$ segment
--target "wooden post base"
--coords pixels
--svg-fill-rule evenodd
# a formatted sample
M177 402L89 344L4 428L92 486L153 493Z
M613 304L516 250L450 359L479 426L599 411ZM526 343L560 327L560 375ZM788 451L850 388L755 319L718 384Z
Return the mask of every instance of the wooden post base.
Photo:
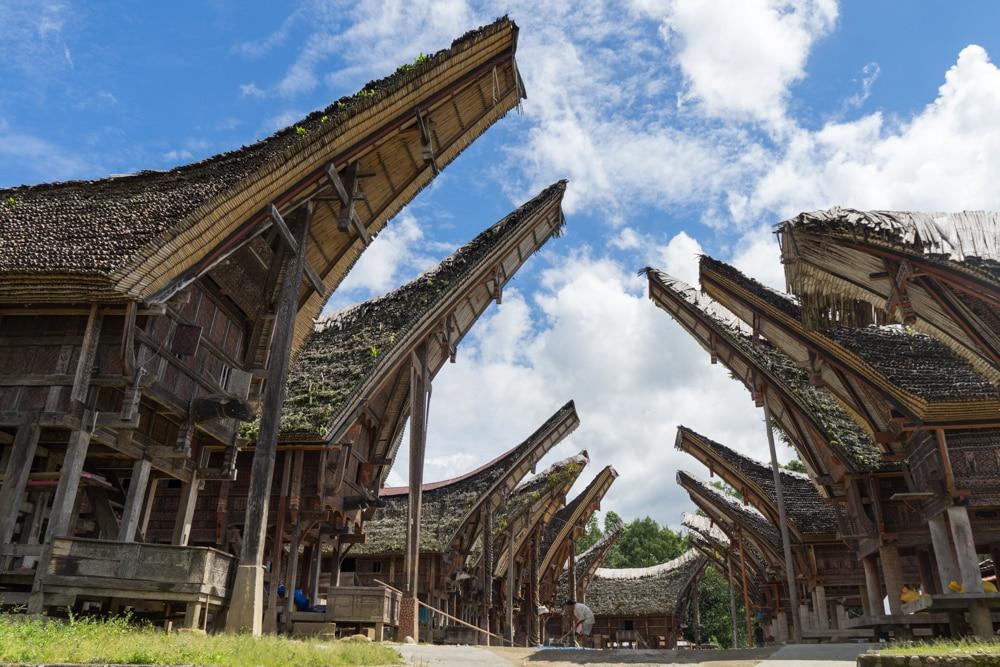
M263 610L263 567L259 565L238 565L229 606L225 629L227 633L248 633L258 637L262 634Z

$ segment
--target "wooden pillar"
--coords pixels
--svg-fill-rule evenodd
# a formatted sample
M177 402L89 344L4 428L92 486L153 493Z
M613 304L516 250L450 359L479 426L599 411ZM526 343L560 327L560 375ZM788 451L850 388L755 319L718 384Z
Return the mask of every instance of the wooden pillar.
M481 520L483 540L482 561L483 568L482 579L483 592L482 605L483 628L487 633L491 631L490 617L493 605L493 572L494 568L493 553L493 519L490 504L486 503L481 511ZM483 639L486 646L490 645L490 634L483 634Z
M515 537L513 523L515 522L510 521L508 540L508 552L507 589L507 597L506 604L508 635L510 645L513 646L515 633L514 626L514 591L516 579L515 572L516 565L514 539Z
M693 628L693 634L695 645L697 646L701 644L701 621L700 608L699 589L697 585L693 585L691 592L691 602L693 606L692 612Z
M172 539L173 545L187 546L190 538L190 533L201 482L194 472L191 481L182 483L177 515L175 521Z
M540 645L540 626L538 610L540 604L539 587L540 543L540 529L536 527L531 537L529 559L529 582L530 594L526 605L528 609L528 629L527 638L530 646Z
M410 412L409 487L407 517L407 538L404 567L406 575L406 585L400 611L401 634L419 641L419 607L418 603L420 539L423 470L426 444L427 420L431 387L430 370L427 365L427 343L420 344L411 356L410 373Z
M890 612L891 615L903 614L900 595L904 582L902 576L902 565L897 546L893 544L885 544L879 548L879 554Z
M292 453L287 451L282 454L282 478L279 496L279 503L275 520L275 529L272 538L272 547L266 615L263 625L263 632L277 632L278 597L277 590L282 578L282 561L284 553L284 538L287 509L287 503L292 465ZM337 560L336 552L333 559Z
M942 592L936 589L931 562L931 557L927 550L922 550L917 553L920 581L920 585L923 592L927 594Z
M873 619L884 615L884 608L882 596L881 585L878 570L878 566L875 555L870 555L862 558L865 576L865 592L868 605L868 609Z
M745 643L747 647L752 646L753 638L752 623L750 613L750 608L749 593L745 557L745 552L741 529L737 527L737 533L743 594L745 623L746 631Z
M571 536L569 547L568 583L569 595L573 600L578 601L579 594L576 567L576 547L575 540ZM564 602L560 600L559 603Z
M946 509L955 547L956 559L961 578L961 583L966 593L983 593L983 586L978 555L967 508L955 505ZM973 632L979 639L990 639L994 637L991 611L984 600L974 600L969 603L968 615Z
M928 524L933 550L941 585L941 593L948 594L952 591L947 587L951 581L959 581L960 577L953 550L944 511L937 515L928 520Z
M729 581L729 605L731 621L732 635L732 644L731 648L738 648L738 626L735 596L735 581L733 572L732 559L731 554L727 552L726 556L727 566L727 573ZM780 600L779 600L776 606L780 606Z
M830 621L824 585L817 585L814 590L815 600L814 604L816 609L818 627L821 629L830 629Z
M10 544L12 540L40 435L40 428L37 422L37 418L33 416L31 420L20 425L16 433L6 467L3 485L0 489L0 544Z
M41 535L41 530L47 511L48 502L51 495L51 491L39 491L31 494L33 507L32 513L27 521L27 525L26 529L22 530L22 543L36 545L40 543ZM22 559L22 567L27 568L33 568L38 559L33 556L27 556Z
M770 453L771 465L774 482L779 515L779 526L782 543L786 580L789 591L790 601L790 606L794 611L798 606L798 593L786 513L780 469L776 456L776 451L773 432L773 427L769 405L765 394L763 401L767 435ZM801 641L801 626L793 613L793 620L791 631L793 641L797 642Z
M84 411L81 419L83 423L82 428L71 433L67 445L45 535L45 542L50 542L54 537L69 536L77 504L77 495L91 436L89 428L93 417L91 411Z
M318 601L320 586L320 582L322 571L322 540L318 534L317 538L313 545L312 551L307 594L312 604L316 605Z
M138 528L142 513L145 494L151 468L151 462L146 458L135 460L133 467L119 528L118 540L122 542L133 542Z
M267 374L263 394L260 428L255 448L248 492L240 559L234 584L226 628L230 632L249 632L255 635L261 635L263 610L263 557L269 498L276 457L276 450L288 368L300 290L304 274L306 241L313 208L311 201L301 208L294 235L297 246L295 253L290 255L278 300L269 349Z
M138 531L143 537L143 541L147 541L148 527L157 492L161 478L156 477L150 482L148 490L145 495L143 511Z

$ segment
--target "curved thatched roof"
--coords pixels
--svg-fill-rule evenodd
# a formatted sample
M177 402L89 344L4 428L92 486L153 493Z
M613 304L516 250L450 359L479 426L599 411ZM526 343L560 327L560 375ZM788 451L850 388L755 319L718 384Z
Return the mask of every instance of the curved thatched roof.
M676 615L707 562L707 557L693 549L670 561L645 568L598 568L586 592L587 604L596 616L647 616Z
M607 528L599 540L575 557L577 585L579 590L586 591L596 572L600 568L608 554L624 531L624 524L620 519L615 524ZM569 590L569 569L568 564L560 574L557 585L556 604L560 604L566 600L574 597Z
M291 367L286 384L286 398L282 416L282 434L286 438L294 434L322 437L342 428L361 399L359 392L363 387L375 388L407 352L402 346L419 342L421 329L437 324L428 319L443 301L456 298L458 288L497 260L496 251L551 216L557 223L533 231L531 247L522 251L522 256L541 246L548 238L559 233L563 219L558 208L565 190L566 181L558 181L481 233L431 270L386 295L362 303L321 321L305 343Z
M771 517L772 523L776 523L778 514L776 492L771 468L683 426L678 426L676 447L691 454L708 466L711 472L722 475L730 485L742 492L745 498L761 512ZM786 510L786 515L799 537L805 534L832 535L838 531L837 516L832 507L824 501L808 477L804 474L787 471L780 471Z

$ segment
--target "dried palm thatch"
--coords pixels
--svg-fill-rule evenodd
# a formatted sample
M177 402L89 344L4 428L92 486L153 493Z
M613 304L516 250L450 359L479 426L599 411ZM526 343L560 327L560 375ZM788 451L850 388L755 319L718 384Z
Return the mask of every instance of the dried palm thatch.
M607 527L601 538L587 549L575 557L577 589L583 591L587 590L597 570L602 564L613 546L624 531L624 523L619 519L616 523ZM558 578L556 599L557 603L576 598L575 592L571 593L569 589L569 569L568 564Z
M587 604L596 616L673 616L679 613L679 607L707 563L707 558L696 550L690 549L671 561L644 568L598 568L586 592Z
M711 472L719 475L775 525L779 515L773 475L771 468L720 444L684 426L679 426L676 443L677 448L690 454L706 465ZM787 517L793 530L793 536L801 542L807 534L819 538L835 535L838 529L837 517L830 505L825 502L807 475L788 471L780 471Z
M569 555L568 550L571 546L569 541L577 527L583 527L600 505L601 501L619 474L612 466L606 466L594 478L585 489L557 512L544 532L541 548L542 558L539 571L547 572L551 566L561 571Z
M1000 319L996 314L1000 299L1000 215L996 212L925 213L893 211L863 211L837 208L798 215L777 225L788 287L803 300L803 322L809 327L867 324L852 317L854 313L875 313L880 320L901 320L934 336L971 361L981 373L992 375L1000 370Z

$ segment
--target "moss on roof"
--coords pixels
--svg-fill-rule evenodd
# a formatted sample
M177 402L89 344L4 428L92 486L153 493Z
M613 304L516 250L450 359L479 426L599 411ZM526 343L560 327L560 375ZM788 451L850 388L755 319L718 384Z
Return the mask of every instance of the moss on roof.
M593 496L591 499L599 502L603 494L599 496L595 495L595 489L605 481L607 471L616 476L617 474L611 466L605 466L591 481L588 486L557 512L544 532L541 549L542 554L547 553L552 547L559 533L568 522L573 520L581 505L588 497ZM576 518L581 525L586 523L594 512L592 510Z
M388 294L362 303L321 322L305 342L290 369L286 385L286 396L281 422L283 434L326 435L333 424L343 418L342 410L361 384L376 373L386 369L388 352L439 302L465 277L480 267L480 263L500 244L536 213L562 197L567 182L558 181L481 233L431 270Z
M598 569L586 592L586 602L596 616L657 616L677 614L687 590L696 580L708 559L695 549L690 549L674 560L647 568Z
M766 341L760 339L755 343L737 319L721 314L722 308L712 300L700 295L695 288L660 271L650 268L646 272L650 280L655 280L664 288L680 296L702 314L702 321L735 347L755 366L766 374L790 396L794 398L813 419L826 440L832 448L841 452L846 463L857 472L874 471L885 467L880 450L874 442L837 402L827 389L811 386L806 372L796 365L792 359Z
M832 507L824 501L808 477L802 474L782 470L781 475L787 518L802 533L828 534L837 532L837 517ZM742 476L748 479L762 491L769 500L772 507L777 508L777 500L772 469L681 425L678 430L693 435L699 443L708 449L731 470L738 476Z
M369 82L357 94L347 96L256 143L167 171L143 171L127 176L0 189L0 273L16 274L109 275L138 255L143 248L180 233L196 216L198 208L226 195L231 188L241 187L259 173L334 131L352 117L394 95L446 59L495 33L517 27L506 17L471 31L454 41L452 46L411 65L405 65L388 77Z

